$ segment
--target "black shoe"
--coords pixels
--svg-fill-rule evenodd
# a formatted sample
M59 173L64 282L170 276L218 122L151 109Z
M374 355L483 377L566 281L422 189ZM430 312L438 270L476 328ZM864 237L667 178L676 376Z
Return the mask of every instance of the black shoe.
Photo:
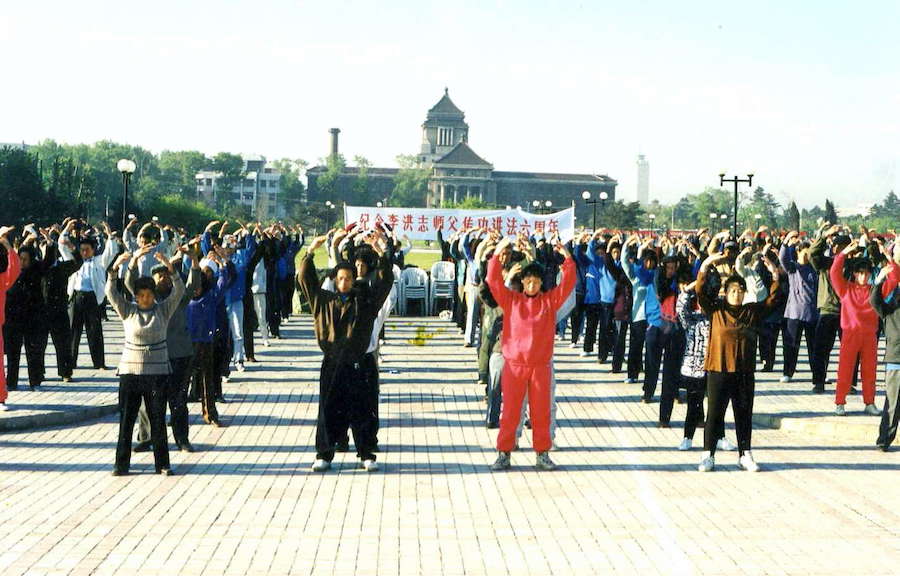
M184 441L177 444L178 448L181 452L190 453L196 452L190 441Z
M170 468L161 468L156 471L157 474L160 474L166 476L172 476L174 475L174 471Z
M72 376L64 376L60 379L65 383L69 383L73 382L73 380Z
M762 372L773 372L774 370L774 365L772 364L765 364L762 370Z
M524 427L530 430L532 427L531 421L530 419L526 419L524 423Z
M813 386L812 391L815 394L823 394L826 392L825 387L824 385L820 385L818 384Z
M121 470L117 468L114 468L111 473L112 476L116 476L116 477L120 476L124 476L128 475L128 471L126 470Z
M345 453L349 452L349 440L338 441L335 445L335 451L341 453Z
M150 452L153 448L151 442L147 441L139 442L133 447L133 452L136 453Z
M856 386L851 386L849 390L849 394L855 395L858 394L858 390L857 390Z
M497 429L499 428L499 424L494 422L487 422L486 424L486 428L489 429Z
M671 426L669 422L660 421L657 423L657 427L660 428L671 428Z
M7 390L10 391L14 391L18 390L18 385L16 384L7 384Z
M652 397L644 395L643 397L642 395L641 401L642 403L647 404L652 403Z
M225 396L220 394L215 397L215 401L219 403L226 404L229 402L223 397Z
M100 365L102 366L95 366L94 369L97 370L106 371L110 369L109 367L105 365Z

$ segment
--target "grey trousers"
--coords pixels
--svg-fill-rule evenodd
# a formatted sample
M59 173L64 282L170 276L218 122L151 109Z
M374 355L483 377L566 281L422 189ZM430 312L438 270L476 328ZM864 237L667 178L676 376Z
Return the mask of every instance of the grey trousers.
M555 397L556 380L555 377L555 365L551 362L551 376L550 399L550 434L551 440L555 442L557 404ZM516 432L516 439L521 438L526 417L526 409L528 405L527 391L522 404L522 410L518 428Z
M898 411L898 403L900 403L900 370L886 370L885 386L886 392L884 405L877 443L878 446L889 447L895 438L898 430L898 419L900 419L900 411Z

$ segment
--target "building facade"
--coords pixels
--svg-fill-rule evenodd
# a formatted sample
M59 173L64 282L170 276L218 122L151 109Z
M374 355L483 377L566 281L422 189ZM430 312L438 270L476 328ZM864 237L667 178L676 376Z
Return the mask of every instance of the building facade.
M279 203L281 173L268 166L264 156L249 156L244 158L244 176L232 184L229 192L222 182L222 173L213 171L200 171L195 176L197 198L215 206L221 194L229 194L229 200L234 204L246 206L253 217L260 220L285 218L286 208L283 201Z
M554 210L576 206L576 217L586 218L591 208L583 203L580 195L587 190L595 197L602 191L607 192L610 202L615 201L617 181L606 175L528 172L512 172L496 171L491 163L477 154L469 144L469 127L465 120L465 114L453 103L446 88L443 96L427 113L422 128L422 139L417 159L419 166L429 171L426 200L426 207L440 207L458 203L472 197L494 206L520 206L527 210L536 199L543 205L549 200ZM367 198L389 198L399 169L389 168L367 168L365 185L369 190ZM359 168L343 168L335 186L337 201L350 199L359 181ZM318 180L328 169L324 166L314 166L307 171L307 189L309 202L317 202L332 198L320 198ZM338 153L338 129L331 129L330 152L334 158Z

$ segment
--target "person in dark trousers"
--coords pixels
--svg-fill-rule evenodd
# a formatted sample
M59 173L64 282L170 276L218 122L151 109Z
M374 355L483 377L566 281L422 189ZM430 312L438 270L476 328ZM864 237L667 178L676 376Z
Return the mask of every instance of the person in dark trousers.
M364 363L376 318L389 294L393 284L393 274L390 259L384 257L384 235L379 231L370 237L373 248L379 253L378 278L371 289L365 279L357 278L353 265L348 262L340 262L334 269L335 292L323 290L313 260L314 252L327 241L325 236L318 236L309 247L298 268L297 278L298 284L310 306L314 319L316 336L323 355L320 373L319 404L316 434L316 459L312 467L314 472L323 472L329 469L335 453L335 438L339 433L332 421L334 412L343 407L349 411L349 421L358 455L364 469L370 472L377 470L375 451L376 420L371 411L370 395L371 383L366 382L367 371Z
M140 278L134 282L134 302L127 301L117 286L119 267L133 256L127 252L117 259L109 273L105 293L112 307L122 319L124 334L123 350L118 369L119 380L119 432L113 476L120 476L129 473L133 429L142 400L148 407L155 466L157 474L171 475L165 419L166 385L171 369L168 356L167 335L169 320L180 304L184 291L184 285L162 253L156 252L156 259L167 268L173 283L170 296L157 304L155 283L151 278Z
M41 284L48 267L47 261L38 258L38 251L32 246L36 236L30 235L18 250L21 271L19 277L7 293L6 308L6 320L3 326L3 335L7 360L7 385L9 390L16 390L18 385L21 352L24 345L27 362L29 386L33 391L43 383L45 373L44 362L44 353L46 341L45 308Z
M620 263L624 273L631 285L632 306L628 331L629 335L629 341L627 359L627 376L624 383L636 383L643 369L644 348L647 326L647 322L645 310L646 287L640 282L634 271L636 265L642 265L646 270L651 271L657 267L657 254L654 250L644 252L643 259L638 256L639 237L632 235L628 239L622 249L620 257Z
M69 316L67 288L69 277L79 270L82 263L80 254L72 250L72 246L65 247L67 253L73 255L71 260L62 259L63 249L59 247L60 243L69 242L60 234L50 245L45 256L50 266L43 278L42 289L45 306L45 325L46 331L43 337L43 345L46 350L47 339L51 339L55 350L58 376L65 382L71 382L75 365L72 356L72 328ZM66 226L70 229L74 221L70 221Z
M818 316L815 332L812 368L812 376L813 392L819 394L824 393L830 357L836 340L840 332L841 302L832 285L829 272L835 256L850 242L850 237L840 233L842 227L825 223L820 228L819 236L814 239L810 247L810 263L817 272L819 279L817 291L817 300Z
M200 286L195 289L187 308L187 321L194 353L192 375L194 388L197 396L201 402L203 419L206 423L218 427L222 426L216 406L216 378L218 369L215 363L215 339L218 328L217 316L219 305L224 305L225 294L230 280L230 269L224 266L215 252L211 251L200 263L201 273Z
M809 362L812 368L815 348L815 329L817 322L816 298L818 282L818 275L809 262L809 245L805 242L801 242L797 231L790 231L786 237L780 249L779 257L782 268L787 273L789 288L784 314L785 322L785 331L783 335L783 375L780 382L790 382L795 373L800 347L801 338L805 336Z
M168 323L167 332L167 340L168 354L171 370L166 383L165 391L170 413L173 436L180 452L194 452L193 447L189 441L189 433L187 396L193 348L187 325L187 306L193 293L200 284L200 273L198 253L185 247L185 251L179 251L172 262L175 275L182 276L174 266L181 266L182 254L186 253L190 255L191 266L188 272L184 293ZM151 270L156 287L157 302L165 301L172 293L174 282L168 266L158 265ZM152 449L151 429L149 416L146 405L142 404L139 415L137 441L134 452L148 451ZM137 276L133 267L129 266L125 278L126 286L133 294Z
M732 402L739 453L739 467L748 471L758 471L759 467L752 456L751 447L752 417L755 388L754 374L756 361L758 329L765 316L779 304L779 274L775 264L767 259L763 261L773 278L766 301L754 303L744 303L747 282L739 275L728 276L724 281L725 299L713 296L705 285L709 268L728 257L724 254L715 254L708 257L701 265L695 287L700 307L710 320L710 337L705 364L707 375L708 415L704 433L704 451L699 468L702 473L715 469L715 453L720 431L724 429L724 419L728 403Z
M103 223L107 238L102 255L95 256L96 243L92 237L82 237L79 241L79 248L82 264L78 271L69 277L68 286L72 324L72 362L77 367L78 353L82 331L86 331L90 353L94 369L106 369L104 341L101 324L101 306L104 300L104 286L107 270L119 251L119 244L113 237L107 224ZM65 260L71 258L64 255Z
M14 284L20 273L20 264L18 254L13 248L7 236L15 227L0 226L0 412L9 410L7 403L8 393L4 364L4 342L2 328L5 321L5 306L7 290Z
M900 363L900 304L900 242L896 241L893 251L893 261L883 267L871 289L870 301L878 316L883 320L886 340L885 357L885 401L876 445L883 451L888 452L896 436L900 417Z

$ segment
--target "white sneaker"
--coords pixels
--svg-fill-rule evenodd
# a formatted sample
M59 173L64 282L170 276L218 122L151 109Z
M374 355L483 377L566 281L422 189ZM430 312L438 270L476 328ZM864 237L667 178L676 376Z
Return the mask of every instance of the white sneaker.
M224 375L223 375L221 379L223 384L224 382L225 384L229 383L230 376Z
M738 448L733 444L724 436L717 441L717 450L726 451L734 451Z
M270 345L270 343L268 339L266 339L263 341L263 345L266 347L269 347Z
M839 404L835 406L835 412L834 410L835 415L840 416L845 416L846 414L845 406L841 404Z
M243 361L236 363L236 370L239 372L243 372L245 371L245 367Z
M625 378L623 382L626 384L631 384L635 383L635 379L631 378Z
M865 414L876 416L881 416L881 411L873 404L866 404L864 411Z
M782 375L779 381L782 383L787 383L791 382L791 377L786 375Z
M578 348L579 344L576 342L570 344L570 348L574 349Z
M0 412L7 411L9 411L10 410L9 405L8 407L6 403L0 403Z
M330 469L331 465L331 462L321 459L316 459L311 468L313 472L324 472Z
M367 459L362 462L362 468L367 472L374 472L378 470L378 465L376 461L371 459Z
M698 471L703 472L709 472L715 470L715 463L714 456L712 456L710 452L704 452L700 463L698 467Z
M692 439L684 437L678 448L679 451L687 451L691 450L692 446Z
M580 357L587 357L591 356L591 353L585 351L581 351L579 354Z
M753 458L751 451L748 451L744 453L744 455L739 457L738 465L740 469L750 472L758 472L760 468Z

